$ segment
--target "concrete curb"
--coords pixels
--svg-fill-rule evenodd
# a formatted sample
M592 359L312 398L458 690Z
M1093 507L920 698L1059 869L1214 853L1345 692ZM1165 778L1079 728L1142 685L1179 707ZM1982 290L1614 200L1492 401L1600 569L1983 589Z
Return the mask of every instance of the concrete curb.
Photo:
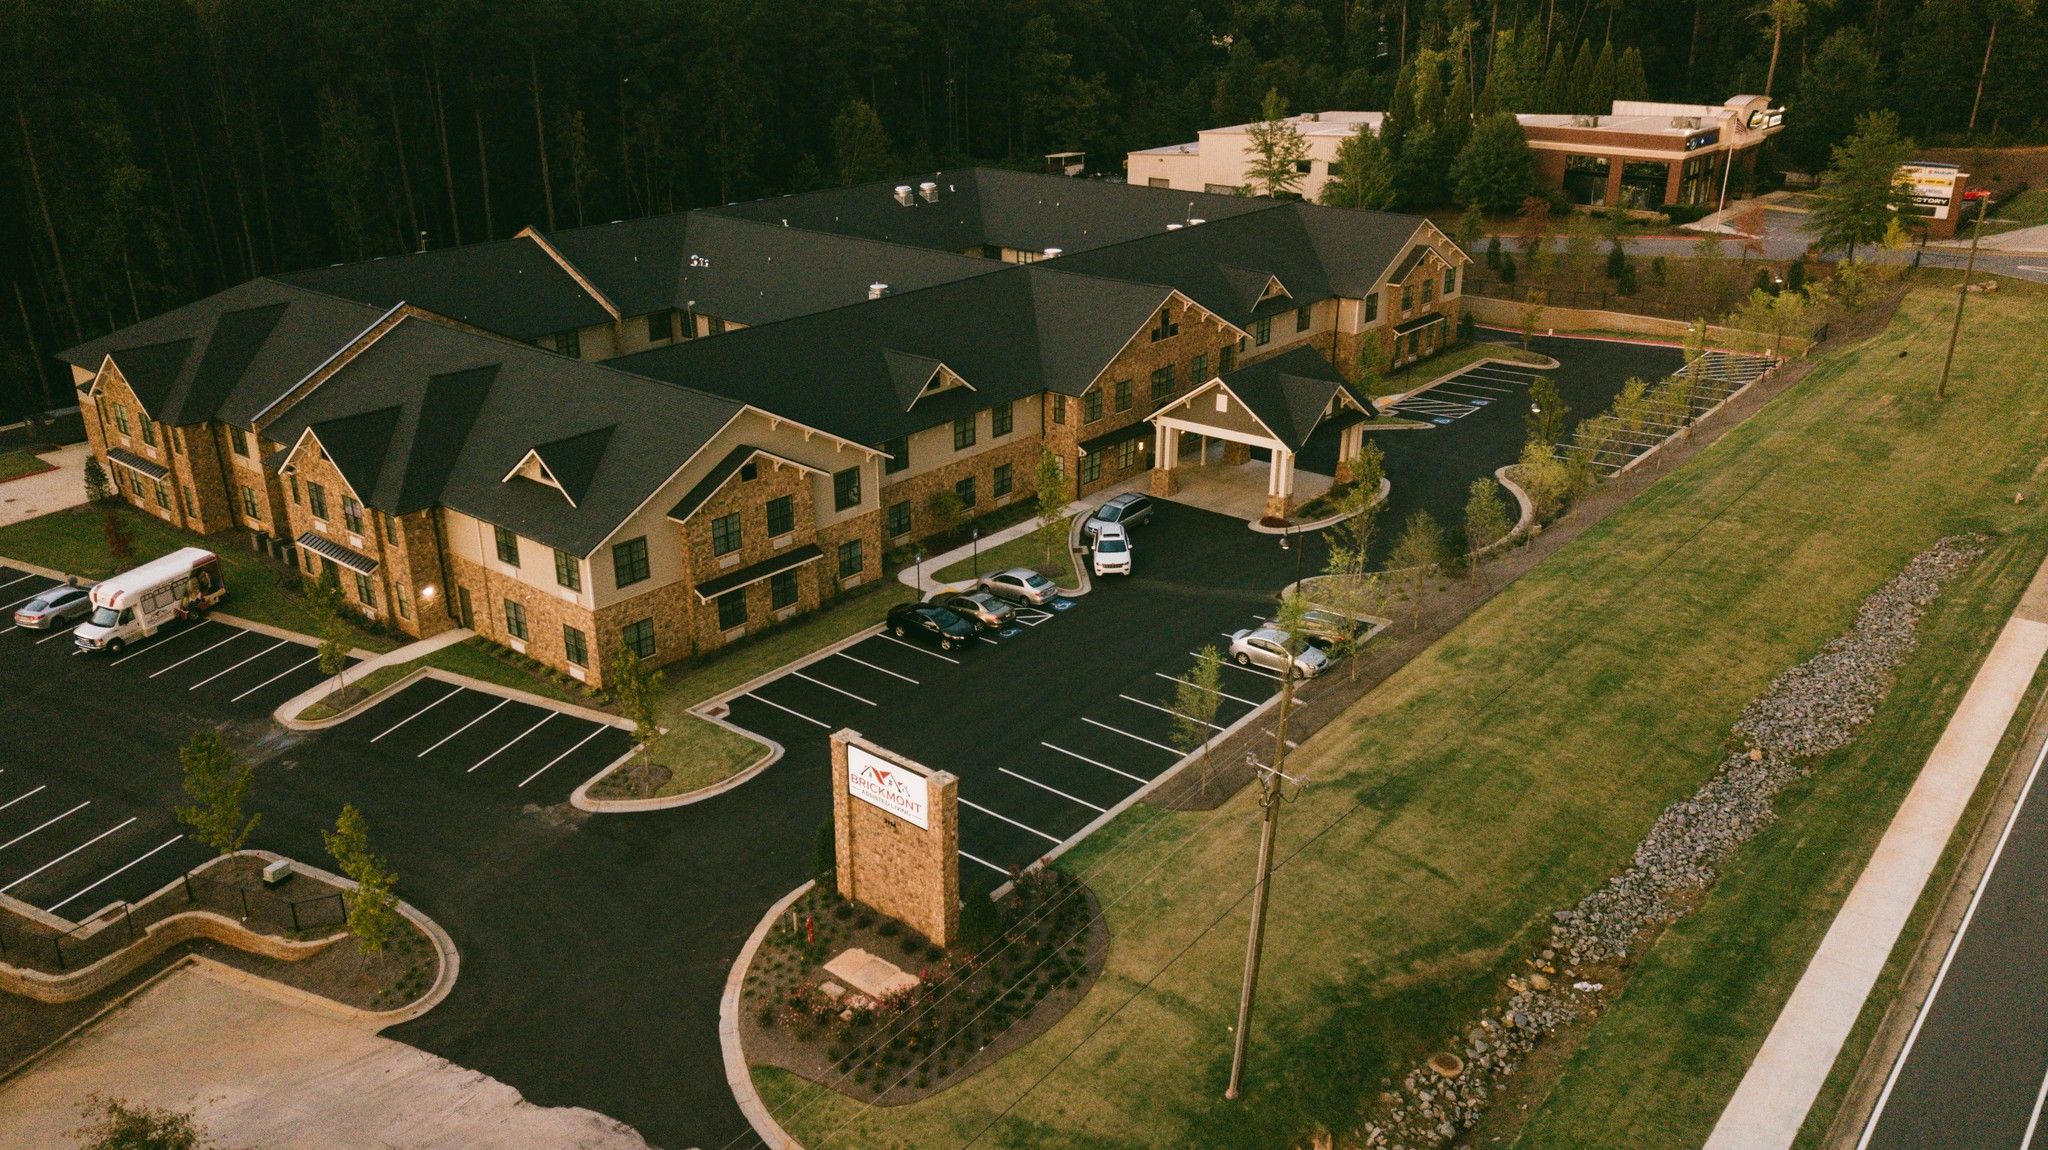
M51 579L56 582L61 583L72 577L69 573L59 571L40 565L5 556L0 556L0 563L32 574ZM80 578L79 585L87 587L92 586L97 581Z
M273 712L273 719L288 729L304 731L318 730L338 725L391 693L398 685L380 691L334 716L319 720L301 720L296 717L304 710L347 684L350 672L359 681L364 675L384 667L411 661L464 640L475 633L466 629L457 628L438 636L403 646L392 651L371 656L339 675L340 685L330 686L325 678L313 687L281 703ZM399 680L400 684L416 680L418 674L410 674Z
M1277 528L1265 526L1258 520L1248 521L1251 531L1271 535L1286 535L1325 530L1353 516L1346 514L1338 514L1314 521ZM1372 506L1376 507L1386 502L1390 495L1392 485L1391 480L1383 476Z
M1374 397L1374 406L1392 406L1427 391L1475 368L1491 364L1503 364L1511 367L1541 371L1559 370L1562 364L1553 358L1532 351L1525 354L1539 357L1546 362L1540 364L1494 356L1484 357L1429 380L1405 392L1400 392ZM1502 330L1506 329L1489 328L1489 330Z
M1518 502L1519 515L1516 523L1506 536L1476 554L1483 554L1513 544L1535 527L1535 508L1531 497L1511 475L1517 464L1508 464L1496 469L1494 476Z
M739 1036L739 1004L747 970L774 922L795 902L817 885L814 880L806 882L777 902L756 925L730 970L720 1000L718 1032L722 1058L729 1086L739 1107L756 1134L769 1150L803 1150L802 1146L781 1127L762 1101L753 1084Z
M708 800L745 784L777 762L786 753L781 744L730 723L725 718L699 714L693 710L697 718L717 725L764 746L764 753L754 764L717 783L682 794L643 799L608 799L591 797L589 792L600 781L624 767L642 749L637 745L579 786L570 797L570 804L577 809L596 814L621 814L673 809Z
M225 612L213 611L209 615L216 620L273 638L296 642L317 647L322 641L317 637ZM351 648L349 655L365 662L379 658L378 654L362 648Z

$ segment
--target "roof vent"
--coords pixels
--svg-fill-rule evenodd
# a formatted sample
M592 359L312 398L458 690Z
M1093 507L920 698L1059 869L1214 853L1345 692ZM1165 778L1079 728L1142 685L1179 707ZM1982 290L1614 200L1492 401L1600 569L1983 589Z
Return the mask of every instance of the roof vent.
M913 190L910 185L899 185L894 188L894 198L901 206L911 206L913 202Z
M918 194L926 203L936 203L938 199L938 189L936 183L928 181L918 184Z
M889 292L889 284L881 282L876 282L869 285L867 299L872 300L879 299Z
M1044 257L1049 259L1058 257L1062 254L1063 249L1056 247L1049 247L1044 250Z
M1171 222L1165 225L1167 230L1179 230L1183 228L1183 224L1175 222Z
M1320 112L1308 112L1303 115L1303 120L1312 123L1320 122Z
M1186 222L1191 226L1201 225L1206 222L1205 218L1196 217L1195 218L1191 218Z

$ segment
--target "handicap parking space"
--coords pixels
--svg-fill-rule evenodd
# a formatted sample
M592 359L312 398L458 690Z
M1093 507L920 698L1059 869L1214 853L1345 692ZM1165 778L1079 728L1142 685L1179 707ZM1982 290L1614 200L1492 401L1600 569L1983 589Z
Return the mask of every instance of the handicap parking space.
M1482 363L1470 367L1400 401L1389 408L1393 414L1446 426L1498 402L1518 402L1526 397L1531 381L1542 372L1499 363Z
M341 726L337 734L346 741L440 776L472 780L484 794L510 795L522 803L562 803L577 786L633 748L633 735L623 728L561 709L425 676Z

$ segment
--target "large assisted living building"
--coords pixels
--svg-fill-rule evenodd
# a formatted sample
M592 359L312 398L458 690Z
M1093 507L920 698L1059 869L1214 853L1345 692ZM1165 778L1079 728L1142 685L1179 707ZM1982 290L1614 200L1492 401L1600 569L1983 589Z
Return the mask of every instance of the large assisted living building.
M1420 218L968 168L905 185L873 184L511 239L254 280L62 353L79 388L90 445L129 504L197 534L236 533L310 575L333 571L352 609L416 637L464 626L597 686L621 648L658 663L712 649L882 576L883 551L940 531L932 495L947 491L972 515L1034 496L1041 455L1057 458L1071 497L1143 476L1164 493L1195 443L1266 447L1288 466L1314 428L1338 437L1341 470L1373 406L1345 383L1370 340L1397 363L1442 347L1457 322L1463 254ZM1292 488L1276 462L1268 511L1286 515Z

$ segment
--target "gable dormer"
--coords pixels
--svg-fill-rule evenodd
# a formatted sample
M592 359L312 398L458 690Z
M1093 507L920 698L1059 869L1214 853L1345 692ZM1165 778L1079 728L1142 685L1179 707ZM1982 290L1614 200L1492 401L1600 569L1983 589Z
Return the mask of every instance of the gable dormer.
M516 478L526 479L554 489L563 495L573 508L577 501L567 491L542 459L537 448L530 448L515 467L502 478L500 482L509 482Z
M502 479L501 484L522 478L555 489L575 508L588 491L617 425L602 427L532 447Z
M907 412L921 401L935 395L958 389L975 390L971 384L941 361L930 357L885 348L883 353L896 391Z

